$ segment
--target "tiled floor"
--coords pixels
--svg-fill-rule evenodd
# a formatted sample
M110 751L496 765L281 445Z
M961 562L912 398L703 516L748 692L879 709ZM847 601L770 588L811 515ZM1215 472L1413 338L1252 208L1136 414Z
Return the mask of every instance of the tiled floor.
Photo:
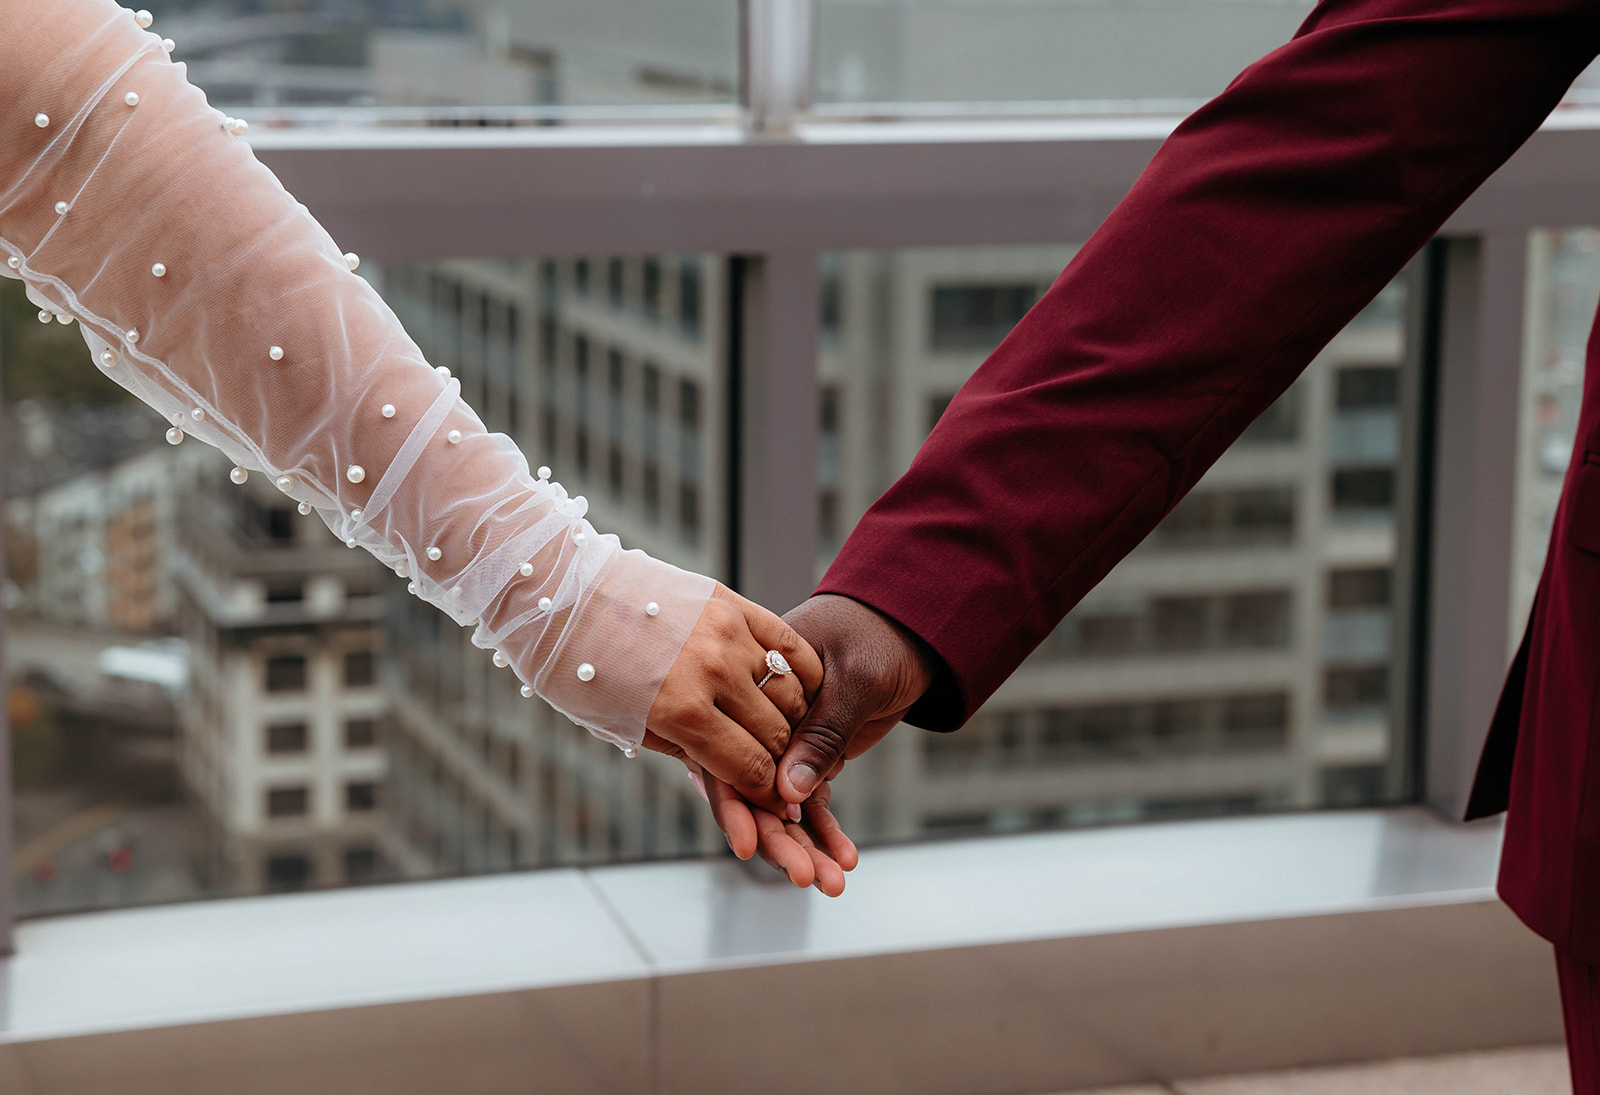
M1560 1047L1518 1049L1234 1077L1180 1082L1173 1085L1146 1085L1095 1092L1079 1092L1074 1095L1572 1095L1564 1053Z

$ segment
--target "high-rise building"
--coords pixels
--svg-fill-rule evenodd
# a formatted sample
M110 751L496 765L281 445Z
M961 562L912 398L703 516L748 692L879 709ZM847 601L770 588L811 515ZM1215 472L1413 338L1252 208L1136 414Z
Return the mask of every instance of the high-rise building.
M172 573L177 587L177 626L190 649L190 679L180 707L183 774L205 813L202 868L207 884L245 893L377 880L389 873L378 847L381 787L387 770L379 739L385 704L378 678L381 567L365 552L347 550L317 520L296 515L293 504L258 476L239 486L229 484L226 460L205 449L208 460L179 488Z

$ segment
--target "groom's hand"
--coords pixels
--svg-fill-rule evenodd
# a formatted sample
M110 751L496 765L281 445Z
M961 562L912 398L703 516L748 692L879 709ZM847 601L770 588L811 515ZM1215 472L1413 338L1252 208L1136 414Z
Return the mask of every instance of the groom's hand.
M789 803L802 803L849 758L859 756L885 736L933 683L939 661L931 649L919 638L894 621L862 603L843 596L822 593L787 612L783 620L807 641L822 661L822 684L778 764L777 790Z
M818 595L786 614L785 621L816 650L823 663L823 683L779 763L778 790L787 802L805 802L802 824L787 824L769 812L750 805L724 785L708 780L713 814L736 854L744 860L757 853L801 887L813 884L828 896L839 896L844 890L844 873L856 865L857 851L831 814L829 780L839 773L846 759L860 755L885 736L932 683L938 659L922 641L896 623L859 602L837 595Z

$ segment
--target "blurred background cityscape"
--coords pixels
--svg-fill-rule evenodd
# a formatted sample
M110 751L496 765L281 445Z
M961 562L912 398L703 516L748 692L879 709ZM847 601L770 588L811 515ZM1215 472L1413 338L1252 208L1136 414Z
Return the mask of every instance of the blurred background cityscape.
M8 700L14 742L17 911L24 914L552 865L712 853L724 844L678 765L650 755L631 763L518 690L458 628L258 481L232 486L225 458L195 442L169 447L160 418L98 375L74 329L40 324L14 282L1 285ZM843 776L836 799L845 826L865 841L1393 802L1412 795L1406 626L1412 598L1407 485L1420 443L1410 274L1400 277L1341 335L1136 552L1087 599L961 733L938 736L904 728ZM455 261L361 267L435 364L449 366L480 415L590 502L595 525L678 565L725 577L730 543L730 255L467 256ZM738 103L738 21L734 1L238 0L151 6L211 102L258 125L553 124L614 109L710 112ZM1286 39L1311 5L1295 0L1054 3L826 1L819 6L818 112L1178 113L1220 90L1237 70ZM1072 259L1074 242L1042 240L1039 246L830 252L821 263L817 575L864 511L903 469L960 385ZM1556 229L1531 235L1515 587L1520 623L1535 582L1572 439L1587 327L1600 291L1600 232Z

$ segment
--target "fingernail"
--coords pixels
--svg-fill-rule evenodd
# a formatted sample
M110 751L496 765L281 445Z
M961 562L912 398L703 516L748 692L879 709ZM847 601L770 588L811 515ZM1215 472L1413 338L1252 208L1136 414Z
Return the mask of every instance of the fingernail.
M801 807L797 804L789 804L787 808L787 813L788 819L792 822L799 822L802 818L802 812Z
M704 781L703 776L697 772L689 772L689 778L696 788L700 796L709 804L709 798Z
M797 792L809 796L816 786L819 780L818 772L810 765L803 762L798 762L789 767L789 774L790 782Z

